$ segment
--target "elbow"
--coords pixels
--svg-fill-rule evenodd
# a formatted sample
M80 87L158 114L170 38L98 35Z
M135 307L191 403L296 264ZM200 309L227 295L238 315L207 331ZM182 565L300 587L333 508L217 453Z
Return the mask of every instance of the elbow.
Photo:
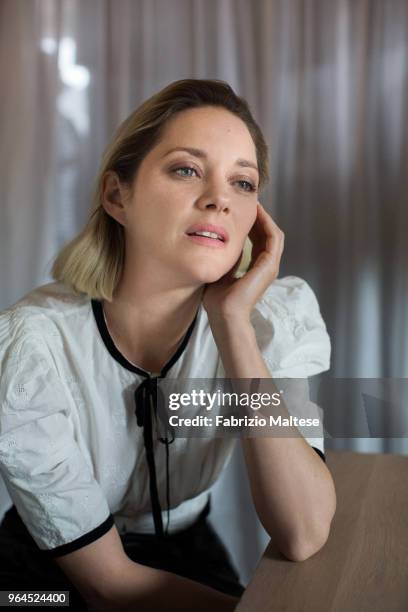
M114 596L113 592L105 588L104 590L103 585L101 589L96 591L89 591L83 594L89 612L117 612L121 609L118 603L118 598Z
M111 599L107 597L101 596L96 596L86 600L86 602L89 612L118 612L120 609L117 603Z
M284 539L282 545L278 547L281 553L289 560L297 562L306 560L314 555L323 548L329 538L332 521L336 512L337 502L336 493L333 485L332 489L333 493L330 500L330 505L325 509L324 514L320 514L318 519L315 512L313 521L306 526L301 530L296 530ZM270 534L273 540L273 535Z
M324 537L319 538L321 539L311 541L306 539L293 541L288 545L282 549L282 553L288 560L296 562L304 561L311 557L319 551L325 544L328 538L328 534Z
M287 541L286 546L282 547L281 552L289 560L297 562L306 560L314 555L323 548L329 538L331 521L323 529L321 525L320 528L315 530L315 534L313 538L304 536L293 537Z
M329 538L331 526L336 510L337 503L336 494L333 485L333 493L331 507L327 511L328 515L324 519L321 517L318 524L305 530L300 534L287 539L287 544L282 551L285 557L292 561L304 561L314 555L323 548Z
M88 612L108 612L112 610L111 603L107 597L99 592L88 592L86 593L82 593L87 606Z

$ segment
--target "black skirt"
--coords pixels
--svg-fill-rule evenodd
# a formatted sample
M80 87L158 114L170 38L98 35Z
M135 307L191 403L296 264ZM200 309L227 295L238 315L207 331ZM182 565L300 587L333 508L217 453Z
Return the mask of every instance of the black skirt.
M228 594L240 597L245 589L240 583L229 554L208 520L211 505L210 499L195 523L187 528L160 540L153 534L144 534L126 533L120 535L124 549L128 557L135 562L154 568L168 571L191 579ZM85 601L53 559L43 554L29 533L13 505L6 514L0 526L0 590L50 590L57 591L64 590L70 592L70 606L76 610L88 610Z

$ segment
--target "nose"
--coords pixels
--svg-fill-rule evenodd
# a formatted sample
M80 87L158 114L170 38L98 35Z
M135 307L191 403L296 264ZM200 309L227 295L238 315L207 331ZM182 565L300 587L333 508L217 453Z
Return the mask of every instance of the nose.
M196 203L198 207L202 210L211 209L216 210L219 212L224 211L229 213L230 207L230 198L226 195L225 191L218 181L217 184L214 180L202 194L198 199Z

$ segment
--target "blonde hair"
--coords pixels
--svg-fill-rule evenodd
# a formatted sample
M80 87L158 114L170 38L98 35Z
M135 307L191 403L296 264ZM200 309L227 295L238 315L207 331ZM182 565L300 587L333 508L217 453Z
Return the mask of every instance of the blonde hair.
M119 127L104 154L96 180L91 213L85 226L75 238L63 247L56 257L51 269L53 279L62 282L77 294L84 293L93 298L111 301L116 286L120 278L125 258L125 241L124 228L106 212L102 205L103 178L106 172L114 171L123 183L130 186L137 175L138 168L146 155L159 142L167 122L175 114L185 110L209 105L223 107L237 116L245 122L255 144L259 174L259 191L263 188L269 179L268 166L268 148L258 125L252 116L246 101L237 95L226 82L219 80L183 79L170 84L140 105ZM248 259L248 240L246 246L246 259Z

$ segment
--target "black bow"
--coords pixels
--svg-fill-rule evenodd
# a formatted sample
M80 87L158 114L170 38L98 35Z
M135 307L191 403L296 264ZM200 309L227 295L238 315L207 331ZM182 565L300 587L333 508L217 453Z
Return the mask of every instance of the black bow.
M139 385L134 394L137 425L143 427L144 442L149 472L150 495L156 535L161 538L168 534L170 507L169 459L169 446L174 440L174 430L169 424L162 398L158 396L157 382L159 378L155 377L151 378L146 372L138 370L146 379ZM165 424L165 437L158 436L158 440L166 445L166 483L167 505L167 520L166 535L163 532L162 516L157 487L157 481L154 457L152 432L153 426L153 416L157 425L158 421L157 416L159 412L159 419ZM198 314L199 308L194 318L177 350L161 371L160 378L164 378L184 350L192 333ZM169 430L172 435L171 439L166 438Z
M158 395L157 384L158 378L147 377L137 388L134 393L135 405L135 412L138 426L143 427L144 444L149 472L150 495L155 528L156 535L161 538L168 534L170 505L169 466L169 451L168 447L174 440L174 434L171 440L167 439L167 432L165 437L158 437L159 441L166 445L166 482L167 504L167 522L166 535L163 531L162 515L157 486L157 481L153 445L153 417L157 425L157 403Z

